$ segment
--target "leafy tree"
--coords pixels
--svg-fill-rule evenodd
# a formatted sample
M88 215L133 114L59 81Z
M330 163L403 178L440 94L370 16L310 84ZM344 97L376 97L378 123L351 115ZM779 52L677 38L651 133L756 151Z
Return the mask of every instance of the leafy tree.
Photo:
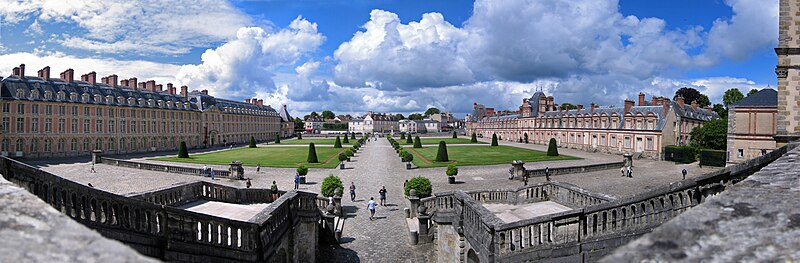
M414 140L413 148L422 148L421 140L420 140L419 136L416 136Z
M446 175L449 176L456 176L458 173L458 167L454 164L450 164L447 166Z
M300 165L296 170L298 174L302 176L303 175L307 175L309 168L307 166L303 165Z
M715 119L710 121L705 122L703 126L695 127L690 133L691 138L690 143L698 147L702 148L718 150L726 150L727 144L727 119Z
M524 143L527 143L525 144L529 143L529 138L527 133L525 133L524 136Z
M253 136L251 136L249 144L249 148L257 148L256 143Z
M342 148L342 146L341 141L339 136L336 136L335 144L334 144L333 148Z
M179 149L178 158L189 158L188 150L186 145L185 141L181 141L180 144Z
M457 138L457 134L456 131L453 131L452 136L453 139L456 139Z
M561 108L565 110L577 109L577 106L574 105L570 103L569 103L566 102L561 104Z
M307 161L309 163L317 163L319 162L315 148L315 144L310 142L309 147Z
M334 113L333 112L329 110L325 110L324 112L323 110L321 117L322 115L323 119L334 119L336 117Z
M423 120L424 118L425 117L421 114L417 113L414 113L409 115L408 119L413 120Z
M736 88L731 88L733 89L728 89L723 95L723 103L726 108L740 100L744 98L744 95Z
M298 117L299 118L294 118L293 123L294 121L294 128L296 131L300 130L304 130L304 121Z
M758 92L760 90L756 89L751 89L747 94L747 96L749 96Z
M492 138L491 146L496 146L500 145L498 143L498 138L496 134L494 134L493 133Z
M710 101L706 95L702 94L698 91L696 89L687 87L679 88L675 93L673 100L677 100L678 97L683 97L686 103L690 103L693 101L697 101L700 107L704 107L710 105Z
M422 198L431 196L432 188L431 183L429 179L425 177L414 177L407 182L404 188L404 193L407 197L411 189L415 190L418 197Z
M721 104L714 104L712 110L718 114L721 118L727 118L727 116L728 110Z
M346 134L343 136L344 140L343 138L343 143L349 143L349 139L348 134Z
M400 113L396 114L395 113L395 117L397 120L401 120L405 119L405 116L402 114L398 114Z
M441 113L439 109L434 107L431 107L426 110L424 114L426 115L424 116L429 116Z
M330 175L323 179L321 190L321 194L326 197L329 197L334 195L337 189L343 189L343 184L341 180L338 176Z
M274 143L276 144L280 144L281 142L280 134L276 133L276 138Z
M315 118L319 117L319 114L318 113L314 111L315 112L311 112L309 115L310 118Z
M471 136L471 143L476 143L478 142L477 138L476 133L473 132Z
M449 160L446 143L444 141L440 141L438 149L437 154L435 161L438 162L448 162Z
M547 156L558 156L559 154L557 149L556 140L553 138L551 138L549 142L548 147Z

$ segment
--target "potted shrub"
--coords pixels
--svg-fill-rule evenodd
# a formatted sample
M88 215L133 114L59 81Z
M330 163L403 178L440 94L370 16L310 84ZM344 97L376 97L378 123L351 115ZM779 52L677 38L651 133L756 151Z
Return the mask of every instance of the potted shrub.
M345 162L348 158L348 156L344 153L340 153L338 157L338 158L340 162L340 169L345 169Z
M404 191L405 196L409 196L409 191L413 188L416 192L417 197L422 198L431 196L432 191L432 187L431 183L429 179L425 177L414 177L405 184Z
M348 150L344 150L346 151L344 152L347 157L347 160L348 162L352 160L350 159L353 155L353 153L351 149L346 149Z
M299 183L301 184L305 184L306 180L306 176L309 170L310 169L306 166L304 165L300 165L296 170L299 175Z
M405 152L405 155L401 156L403 162L406 162L406 167L407 169L411 169L411 162L413 161L414 157L410 152Z
M334 193L335 195L337 189L343 188L343 184L341 180L338 176L330 175L329 176L323 179L322 185L320 191L322 196L329 197L334 196Z
M446 174L448 177L448 183L450 184L454 184L455 182L455 177L458 173L458 167L454 164L449 164L447 167Z

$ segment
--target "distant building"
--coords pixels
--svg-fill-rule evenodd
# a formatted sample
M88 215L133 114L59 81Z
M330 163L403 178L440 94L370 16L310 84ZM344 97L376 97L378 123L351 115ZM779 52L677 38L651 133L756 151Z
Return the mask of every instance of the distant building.
M323 124L325 123L322 117L310 117L305 120L304 121L304 128L307 133L318 134L320 133Z
M720 117L708 107L704 109L699 107L696 101L686 105L684 99L680 97L674 103L668 99L655 97L647 103L644 93L639 93L638 106L631 100L624 100L624 107L602 107L592 104L587 110L580 104L576 110L561 109L555 104L552 96L547 96L539 90L530 98L524 99L518 111L500 111L496 113L493 109L474 103L473 112L467 121L468 133L474 132L484 137L491 137L494 133L506 140L514 141L527 136L532 143L546 144L551 138L555 138L559 146L580 149L613 153L639 153L643 156L655 158L660 156L663 147L669 145L688 145L690 131L695 127L701 126L706 121Z
M164 86L153 81L138 82L136 78L119 80L117 75L102 77L98 83L95 71L82 75L79 81L74 78L74 70L69 69L61 73L59 78L50 78L50 66L39 70L36 77L26 76L24 64L14 69L12 75L0 81L0 101L2 120L0 127L0 151L4 155L35 158L86 155L95 149L114 154L177 149L182 140L191 148L198 147L248 143L251 136L260 141L273 140L281 130L281 115L260 99L247 99L244 103L210 96L206 90L189 92L187 86L176 87L169 83Z
M441 132L441 124L439 121L427 119L425 120L414 120L407 119L398 121L399 132L410 133L408 134L423 133L437 133Z
M294 135L294 118L289 114L287 110L287 106L284 104L281 111L280 110L279 114L281 118L281 130L280 135L283 139L284 138L290 137Z
M399 130L399 123L395 116L387 113L375 113L370 111L365 116L352 119L348 124L348 131L352 133L392 133Z
M729 106L728 119L727 150L727 160L729 164L737 164L765 154L777 148L776 142L773 136L776 134L776 117L778 113L778 95L777 91L767 88L750 95L739 101Z

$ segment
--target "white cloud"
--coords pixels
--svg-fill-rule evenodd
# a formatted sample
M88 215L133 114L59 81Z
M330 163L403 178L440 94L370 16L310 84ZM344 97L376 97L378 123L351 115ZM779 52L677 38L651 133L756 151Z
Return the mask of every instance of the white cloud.
M706 47L708 59L713 60L726 57L738 60L746 59L752 52L757 50L766 46L775 46L777 42L779 9L776 1L750 0L726 0L725 3L733 8L734 16L729 20L720 18L715 21L708 35L708 43Z
M268 32L258 27L249 27L238 29L236 38L214 49L208 49L201 56L202 63L197 65L183 65L176 77L182 82L199 89L208 89L211 95L222 95L228 98L243 98L251 96L258 92L271 93L276 90L273 78L276 73L284 67L293 67L299 59L316 50L324 41L325 37L317 31L317 25L299 17L287 27L277 32ZM312 65L302 65L307 70L311 70Z
M25 31L26 34L31 35L41 35L43 32L42 28L38 20L34 20L34 21Z
M203 46L232 38L237 29L251 23L249 18L225 1L207 0L194 1L190 0L151 0L134 2L119 0L106 1L94 0L79 1L51 0L0 0L0 16L5 23L17 23L33 17L37 23L62 22L73 23L87 32L74 31L58 32L61 36L60 41L66 47L109 53L151 53L180 54L188 52L191 48Z
M98 78L114 74L118 75L120 79L124 79L136 77L141 81L150 80L155 80L160 83L165 83L170 82L175 84L179 84L175 79L175 75L178 71L180 67L175 65L136 60L127 61L123 60L88 58L82 58L66 55L62 53L39 54L27 53L13 53L11 54L0 55L0 76L9 76L13 68L19 66L19 64L26 64L26 75L35 76L38 70L47 66L51 66L51 77L58 78L60 73L70 68L75 70L75 78L78 80L80 75L94 71L98 74Z

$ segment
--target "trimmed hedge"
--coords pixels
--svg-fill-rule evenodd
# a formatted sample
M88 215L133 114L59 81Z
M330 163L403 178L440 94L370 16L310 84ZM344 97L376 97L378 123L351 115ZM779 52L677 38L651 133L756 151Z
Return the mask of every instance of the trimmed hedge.
M686 164L695 162L697 154L697 149L693 147L689 146L676 146L666 146L664 150L664 159L668 161L674 161L672 162L682 163Z
M553 138L551 138L548 145L547 156L559 156L558 149L557 150L556 140Z
M186 145L185 141L181 141L178 155L178 158L189 158L188 150Z
M726 151L706 149L700 150L700 165L723 167L726 165Z
M336 136L336 140L334 145L333 148L342 148L342 143L339 136Z
M472 143L476 143L478 142L477 138L476 133L472 133L471 140Z
M500 145L498 143L498 137L495 133L494 135L493 133L492 138L491 146L496 146Z
M419 136L416 136L414 140L413 147L414 148L422 148L421 140L420 140Z
M308 152L307 161L309 163L319 163L314 143L310 143Z
M338 176L330 175L323 179L321 190L321 194L326 197L329 197L334 195L336 191L336 189L342 188L343 190L343 185L341 180Z
M437 154L435 161L438 162L448 162L449 160L446 143L444 141L440 141L438 149Z

